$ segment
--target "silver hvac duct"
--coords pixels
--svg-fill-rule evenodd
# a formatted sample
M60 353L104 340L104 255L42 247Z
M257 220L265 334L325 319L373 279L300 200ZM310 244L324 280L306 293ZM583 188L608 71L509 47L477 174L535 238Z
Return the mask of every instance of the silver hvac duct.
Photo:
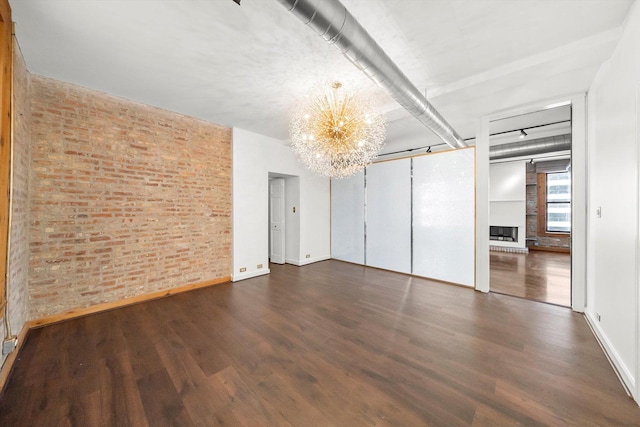
M517 141L519 142L491 146L489 152L490 160L494 160L517 157L526 157L551 152L562 151L571 149L571 136L569 134L555 136L535 139L527 141Z
M276 0L331 44L335 45L348 59L376 83L388 91L395 100L442 140L453 148L466 147L467 145L464 141L409 80L405 75L339 0Z

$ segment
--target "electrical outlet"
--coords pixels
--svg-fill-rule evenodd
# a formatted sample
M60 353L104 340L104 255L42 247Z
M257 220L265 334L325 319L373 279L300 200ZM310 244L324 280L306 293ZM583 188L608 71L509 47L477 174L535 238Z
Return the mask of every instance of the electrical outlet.
M240 267L240 272L246 272L246 267L242 267L241 269Z
M13 336L3 341L2 350L2 355L6 355L12 352L16 349L17 343L17 336Z
M310 254L306 254L306 258L310 258Z
M257 267L259 269L263 268L263 264L258 264Z

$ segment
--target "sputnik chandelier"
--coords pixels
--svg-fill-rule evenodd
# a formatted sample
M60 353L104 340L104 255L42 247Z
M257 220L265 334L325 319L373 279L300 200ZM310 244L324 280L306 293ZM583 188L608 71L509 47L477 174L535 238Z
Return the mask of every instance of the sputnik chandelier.
M382 148L386 134L386 125L383 114L378 113L374 102L346 89L340 82L323 83L310 93L295 110L290 123L290 133L293 149L306 167L324 176L335 178L342 178L350 176L363 169L375 159Z

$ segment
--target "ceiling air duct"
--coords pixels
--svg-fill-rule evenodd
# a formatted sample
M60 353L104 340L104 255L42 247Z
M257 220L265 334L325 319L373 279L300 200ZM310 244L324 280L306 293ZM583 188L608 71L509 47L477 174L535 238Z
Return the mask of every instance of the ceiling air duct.
M442 140L453 148L467 147L464 141L409 80L405 75L339 0L277 0L315 32L337 48L355 65L380 86L387 90L396 101Z
M571 150L571 134L534 139L529 141L520 141L512 143L491 146L489 153L490 160L494 160L517 157L527 157L552 152Z

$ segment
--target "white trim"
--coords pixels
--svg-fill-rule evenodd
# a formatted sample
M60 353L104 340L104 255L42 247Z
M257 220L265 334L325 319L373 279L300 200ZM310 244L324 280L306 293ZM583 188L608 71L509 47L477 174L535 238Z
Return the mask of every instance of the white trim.
M640 373L640 200L636 199L636 218L638 218L639 224L637 229L636 242L636 317L636 378ZM640 147L640 84L637 85L636 102L636 147ZM636 402L640 405L640 381L636 381L636 387L631 391ZM637 159L638 165L636 169L638 188L640 188L640 150L636 150Z
M475 197L476 217L475 232L476 236L475 261L475 290L486 293L490 291L490 259L489 248L490 244L489 233L489 164L490 124L488 118L484 117L476 123L475 166L476 190Z
M328 256L324 256L313 258L306 258L302 261L298 260L291 260L287 259L284 261L288 264L290 264L298 266L302 266L314 263L331 259L331 255L326 255Z
M511 117L530 113L546 109L548 105L563 101L572 100L575 98L584 97L586 93L582 92L577 93L570 93L547 98L527 104L525 104L502 110L496 112L483 117L483 121L485 119L489 122L503 119Z
M586 311L585 314L585 318L604 352L611 364L623 387L628 395L632 395L631 391L637 388L635 379L613 346L600 326L598 321L594 318L590 312Z
M583 150L582 156L586 163L586 93L574 93L544 99L534 102L499 111L483 117L480 124L476 129L476 224L477 228L476 241L476 289L485 292L490 291L488 259L483 259L482 254L488 253L488 243L486 248L484 235L487 235L486 242L488 242L488 219L484 221L485 210L488 210L488 193L485 201L483 197L484 186L488 186L488 176L485 184L484 168L482 150L487 149L486 165L488 168L488 149L490 138L490 122L514 116L542 110L549 105L569 100L578 107L582 109L582 124L578 123L579 127L583 125L581 142L572 147L572 157L576 149ZM576 251L572 255L572 309L583 313L586 302L586 244L583 244L584 250ZM572 199L574 215L573 219L582 234L582 240L586 243L587 224L586 219L587 201L586 164L577 167L578 170L583 166L584 180L583 194L574 201L584 204L576 209L576 205ZM576 229L572 227L572 247ZM488 281L485 289L484 280ZM572 162L572 170L576 162ZM572 131L574 131L574 126L572 121Z
M268 274L270 273L270 269L260 269L262 270L258 270L249 272L245 272L238 274L232 276L231 281L234 282L251 278L259 276Z
M570 98L572 111L571 124L571 141L572 145L571 156L572 191L571 200L572 209L571 258L571 305L573 310L577 312L584 312L587 301L586 291L587 283L587 223L588 213L588 153L586 95L582 94Z

